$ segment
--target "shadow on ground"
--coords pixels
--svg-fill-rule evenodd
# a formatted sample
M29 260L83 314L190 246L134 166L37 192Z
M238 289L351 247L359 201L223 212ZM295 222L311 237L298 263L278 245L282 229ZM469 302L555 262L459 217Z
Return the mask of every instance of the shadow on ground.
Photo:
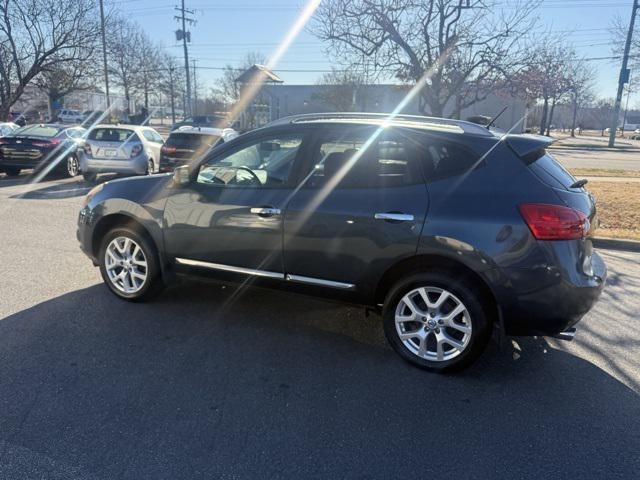
M259 290L248 291L233 305L221 309L231 290L218 286L184 283L151 304L129 304L116 299L101 285L70 293L0 320L0 478L113 478L124 479L265 478L396 478L401 476L445 478L634 478L640 465L636 447L640 444L640 402L637 394L595 366L569 354L550 348L544 340L520 341L519 351L492 346L475 366L458 376L431 375L403 363L384 343L378 317L365 318L361 311L303 297Z
M0 181L0 187L5 186L25 186L20 192L10 196L9 198L16 199L41 199L46 200L72 198L86 195L95 185L119 178L125 178L125 176L118 176L114 174L110 174L100 175L95 183L90 183L86 182L80 177L76 177L62 183L50 183L50 180L58 180L63 177L52 175L43 180L44 186L39 183L31 184L32 176L23 176L16 178L3 181Z

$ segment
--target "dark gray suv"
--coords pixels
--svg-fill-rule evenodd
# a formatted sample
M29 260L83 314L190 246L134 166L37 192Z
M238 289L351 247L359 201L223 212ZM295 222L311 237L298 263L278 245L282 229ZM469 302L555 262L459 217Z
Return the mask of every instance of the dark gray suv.
M209 151L202 159L172 174L110 181L90 191L79 216L78 238L85 253L98 265L107 287L121 299L140 300L149 298L178 275L202 275L221 281L273 287L364 305L381 311L387 338L399 355L417 366L447 372L470 364L482 351L494 330L509 335L548 335L571 339L577 322L595 303L605 283L606 267L598 254L593 251L591 233L597 222L595 203L590 194L545 151L549 138L525 135L500 135L473 123L424 117L353 114L328 114L291 117L244 135Z

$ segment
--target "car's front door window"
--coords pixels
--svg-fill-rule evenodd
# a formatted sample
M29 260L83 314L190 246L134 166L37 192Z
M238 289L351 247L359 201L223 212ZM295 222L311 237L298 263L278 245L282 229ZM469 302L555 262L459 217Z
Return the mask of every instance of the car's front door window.
M215 158L201 166L197 178L198 184L230 186L255 187L282 187L286 185L292 170L293 164L300 149L303 138L301 134L293 134L259 139L230 153Z

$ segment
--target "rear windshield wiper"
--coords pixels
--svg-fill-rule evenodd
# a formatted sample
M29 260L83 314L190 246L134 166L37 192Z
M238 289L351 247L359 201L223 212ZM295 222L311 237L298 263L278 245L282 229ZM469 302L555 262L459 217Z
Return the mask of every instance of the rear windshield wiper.
M578 180L571 185L570 188L579 188L583 187L588 183L588 179L582 179Z

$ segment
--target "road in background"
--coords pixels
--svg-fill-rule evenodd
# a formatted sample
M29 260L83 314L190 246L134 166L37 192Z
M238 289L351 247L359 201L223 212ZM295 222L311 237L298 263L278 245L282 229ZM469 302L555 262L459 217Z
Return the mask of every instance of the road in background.
M616 144L619 148L611 149L607 147L607 137L580 136L575 138L565 137L559 139L550 150L554 156L567 168L590 168L640 171L640 141L618 139Z
M640 467L640 421L640 254L603 252L611 274L602 300L583 321L573 344L544 339L518 339L501 350L492 344L475 366L457 376L432 375L403 363L385 344L378 316L365 317L362 310L289 294L253 289L230 301L236 288L189 282L171 288L152 304L130 304L117 299L101 284L98 272L78 248L75 233L77 213L88 186L77 180L50 180L28 190L16 180L0 179L0 479L41 479L354 478L571 478L635 478Z

